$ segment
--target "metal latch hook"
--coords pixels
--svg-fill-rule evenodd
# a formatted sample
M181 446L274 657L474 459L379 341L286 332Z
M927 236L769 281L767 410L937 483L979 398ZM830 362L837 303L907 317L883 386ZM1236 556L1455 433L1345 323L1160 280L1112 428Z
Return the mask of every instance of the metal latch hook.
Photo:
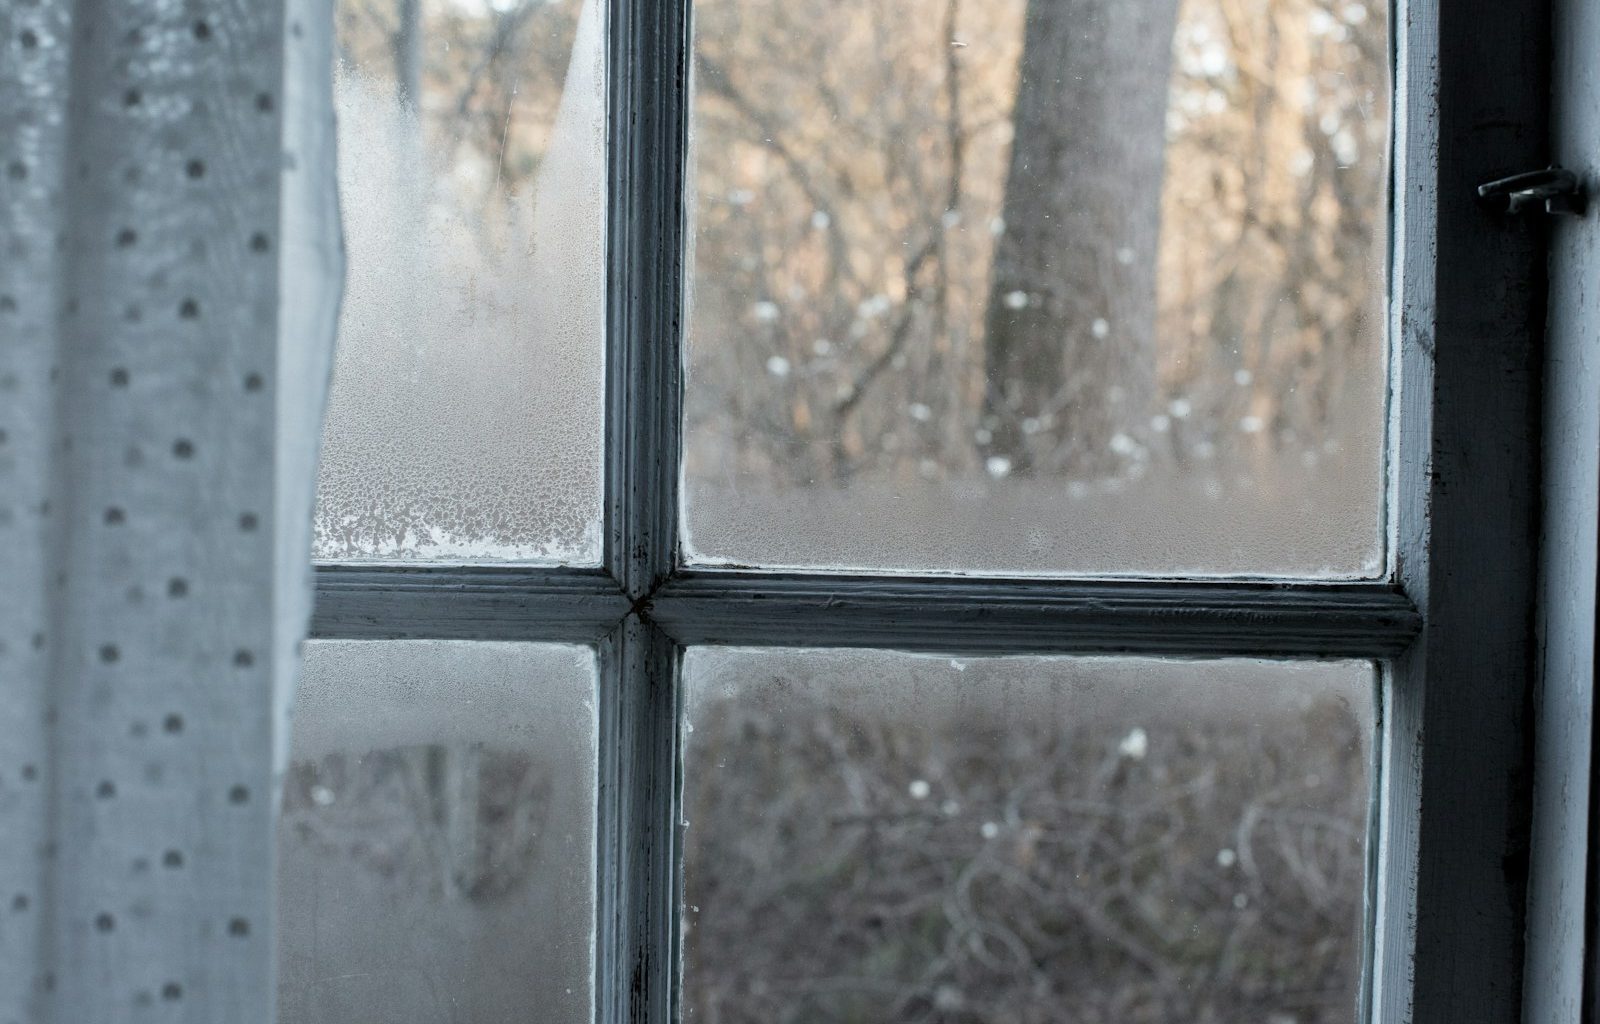
M1479 198L1487 204L1508 214L1526 213L1540 203L1546 213L1560 215L1582 215L1585 208L1585 199L1578 177L1572 172L1563 168L1552 166L1545 169L1517 174L1480 185L1477 190Z

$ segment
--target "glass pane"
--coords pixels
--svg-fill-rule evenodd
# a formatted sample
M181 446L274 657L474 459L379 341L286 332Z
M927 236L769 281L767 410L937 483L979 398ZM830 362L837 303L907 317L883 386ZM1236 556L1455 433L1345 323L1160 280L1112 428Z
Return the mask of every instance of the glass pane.
M320 558L493 559L551 563L598 563L600 551L603 340L604 156L603 3L593 0L337 0L340 195L350 264L324 443L315 550Z
M692 557L703 563L1047 574L1228 574L1353 577L1381 572L1389 52L1385 0L696 0L693 247L684 497Z
M304 676L295 704L292 753L279 829L279 1024L428 1024L524 1020L587 1024L592 1021L597 733L595 668L589 649L525 644L418 641L309 642Z
M943 659L882 652L694 650L686 657L684 1019L729 1023L962 1021L977 1024L1059 1021L1148 1022L1347 1022L1358 1020L1376 677L1370 664L1074 658Z

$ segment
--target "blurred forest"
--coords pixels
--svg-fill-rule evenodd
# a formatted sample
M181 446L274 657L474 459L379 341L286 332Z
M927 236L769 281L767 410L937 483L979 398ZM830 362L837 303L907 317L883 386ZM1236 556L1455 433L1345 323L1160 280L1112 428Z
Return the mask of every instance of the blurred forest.
M505 1022L592 1024L594 900L596 689L594 658L587 648L485 642L313 641L307 644L278 830L278 1019L281 1024L501 1024Z
M1148 463L1244 459L1280 450L1314 462L1346 430L1354 373L1380 379L1388 79L1387 10L1362 0L1030 0L702 0L697 6L697 194L693 320L690 456L711 466L730 455L772 477L841 482L856 476L1056 475L1085 482L1149 472Z
M323 450L315 537L318 557L457 558L592 563L599 558L604 290L604 35L600 6L571 3L488 4L477 0L347 0L337 6L340 191L350 261Z
M938 1022L942 1024L1347 1024L1358 1019L1372 728L1370 667L1229 662L1186 663L1125 659L939 659L873 652L761 652L712 650L689 655L684 810L686 1020L707 1024Z
M712 562L1006 572L1365 574L1379 565L1388 65L1386 9L1363 0L863 0L704 0L696 5L695 225L685 472L690 550Z
M695 649L685 656L682 807L684 1019L712 1024L1239 1024L1350 1024L1360 1017L1375 730L1375 676L1370 664L1086 658L938 658L874 651ZM398 1024L587 1024L591 1016L596 683L587 651L537 645L351 642L312 644L280 824L281 1024L341 1024L355 1018Z
M1379 0L699 0L695 8L685 476L690 553L717 562L1034 572L1209 572L1360 577L1380 568L1388 135L1388 12ZM346 207L353 248L342 362L330 422L319 554L591 560L598 532L598 408L585 395L600 371L599 201L550 181L564 103L577 108L567 76L600 60L598 32L579 38L580 0L340 0L339 9L346 151ZM363 126L402 114L415 125L407 143ZM585 105L582 170L601 175Z

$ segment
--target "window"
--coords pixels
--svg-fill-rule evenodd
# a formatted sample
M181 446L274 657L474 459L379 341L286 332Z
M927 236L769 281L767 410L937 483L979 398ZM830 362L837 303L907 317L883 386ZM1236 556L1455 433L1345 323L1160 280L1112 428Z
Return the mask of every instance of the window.
M286 1022L449 1004L555 1020L1028 1019L1037 999L1117 1020L1280 1014L1294 1020L1507 1020L1520 1006L1537 431L1538 235L1474 202L1478 182L1544 163L1541 37L1478 6L1268 3L1278 23L1245 4L821 4L823 34L765 0L702 0L692 34L687 2L342 4L340 18L368 18L367 51L347 50L346 101L399 112L344 121L367 159L351 218L352 283L319 523L318 603L284 841L313 882L284 910ZM1137 343L1160 317L1214 339L1215 289L1242 288L1260 339L1302 329L1313 264L1321 334L1347 343L1349 379L1316 398L1259 388L1255 374L1303 372L1269 347L1162 368ZM1282 68L1341 79L1317 100L1318 147L1257 147L1290 199L1248 192L1239 147L1201 140L1165 115L1186 75L1196 120L1249 110L1244 139L1306 111ZM1015 209L1017 148L1063 109L1098 125L1141 75L1149 110L1085 141L1038 140L1081 177L1079 192ZM1035 88L1006 130L973 127L1012 80L994 70L1085 61L1055 8L1086 16L1131 56L1098 68L1109 88ZM1062 355L1121 385L1080 393L992 346L1024 321L1071 336ZM1277 32L1273 62L1238 70L1258 105L1237 109L1220 82L1239 55L1218 41L1232 28ZM1131 138L1140 131L1207 172L1210 194L1173 195ZM306 915L381 932L400 951L320 953ZM1063 905L1020 940L959 898ZM796 141L868 152L861 167L818 181ZM774 122L775 68L817 66L789 121ZM1262 248L1233 251L1247 273L1210 277L1230 225L1251 217ZM1038 253L1054 254L1096 287L1064 296L1039 274ZM1261 852L1216 825L1266 814L1282 841ZM1213 788L1179 802L1146 770L1157 763ZM387 887L316 867L328 849L392 880ZM760 892L762 862L778 858L807 884ZM896 189L946 187L958 166L960 193L918 209ZM807 985L795 985L795 931L816 937ZM378 813L383 787L409 790L408 818ZM463 78L449 105L427 92L445 65ZM1228 480L1182 469L1220 448ZM844 199L890 198L841 228ZM762 166L776 208L749 219ZM413 869L432 885L408 905L395 894ZM1129 237L1110 245L1085 218L1107 215ZM869 77L913 67L920 94ZM859 111L893 104L900 121L862 125ZM359 79L362 60L395 69L375 86ZM957 901L922 921L915 908L932 894ZM1152 952L1149 932L1199 936ZM1066 880L1076 856L1093 884Z

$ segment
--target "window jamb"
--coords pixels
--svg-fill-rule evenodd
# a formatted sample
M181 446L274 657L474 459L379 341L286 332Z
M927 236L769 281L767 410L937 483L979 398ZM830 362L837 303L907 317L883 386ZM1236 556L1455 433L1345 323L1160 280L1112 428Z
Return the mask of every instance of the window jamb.
M1391 17L1396 52L1391 311L1391 535L1398 581L1423 617L1418 641L1390 665L1384 699L1371 1021L1505 1022L1520 1017L1531 787L1529 738L1539 451L1539 365L1544 299L1543 248L1537 225L1493 213L1476 202L1476 184L1543 164L1547 157L1549 11L1547 0L1526 0L1517 10L1479 0L1400 0Z

